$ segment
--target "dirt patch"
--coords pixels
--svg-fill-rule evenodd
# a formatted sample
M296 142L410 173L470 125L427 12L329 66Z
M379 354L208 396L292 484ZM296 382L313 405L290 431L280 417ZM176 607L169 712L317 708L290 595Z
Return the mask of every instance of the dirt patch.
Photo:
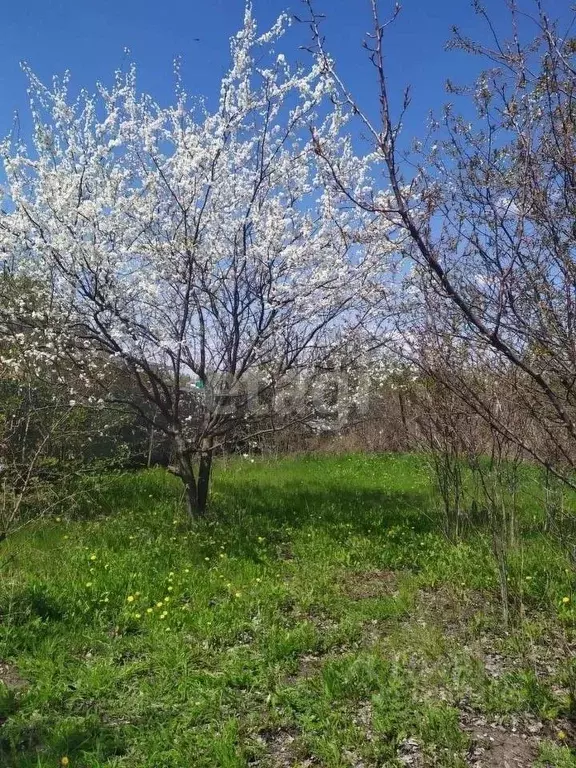
M287 677L285 682L290 685L294 685L303 680L309 680L317 675L322 665L322 657L317 655L308 654L301 656L298 660L298 667L295 673Z
M431 621L449 635L470 633L469 625L478 614L490 624L491 628L500 626L500 618L497 609L490 597L479 591L468 590L460 592L449 586L441 586L434 589L422 589L418 592L415 609L415 615L423 620ZM474 629L472 634L476 635L478 630Z
M398 752L398 758L402 765L410 766L410 768L424 768L425 764L425 760L422 754L419 742L415 739L411 738L407 738L399 745Z
M25 688L28 683L19 673L16 667L8 662L0 661L0 683L2 683L8 688L12 690L17 690Z
M466 729L471 737L471 744L468 754L467 764L478 768L531 768L537 757L539 740L534 734L510 730L498 725L478 722L470 725Z
M292 768L296 763L303 768L315 765L315 761L311 758L302 759L299 754L298 745L296 741L298 734L298 730L291 728L280 728L278 729L268 729L260 732L259 736L266 746L266 755L263 764L272 768Z
M393 595L397 593L398 579L398 574L393 571L385 570L376 570L372 571L352 573L346 575L341 584L342 589L345 594L352 599L357 600Z
M546 723L544 727L544 736L552 741L557 741L572 749L576 749L576 723L564 717L560 717L551 722Z

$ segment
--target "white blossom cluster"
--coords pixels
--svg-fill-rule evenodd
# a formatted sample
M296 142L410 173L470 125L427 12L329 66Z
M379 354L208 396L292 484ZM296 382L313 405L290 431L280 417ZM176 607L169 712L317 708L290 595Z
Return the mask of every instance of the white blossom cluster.
M346 117L332 97L333 85L320 59L307 68L289 66L285 56L274 52L289 21L283 15L266 34L259 34L249 5L243 27L231 41L231 67L222 81L218 105L213 111L188 96L180 82L173 105L164 107L138 90L135 69L116 73L113 85L71 97L68 74L46 86L27 70L34 131L32 145L6 140L0 146L6 180L0 226L0 258L10 264L12 273L34 281L37 305L21 340L24 354L55 366L66 357L78 365L83 391L105 376L107 361L124 364L140 387L175 429L184 431L192 418L179 411L184 381L205 381L224 374L237 381L253 370L270 381L320 350L324 353L378 313L391 247L383 219L352 205L318 157L318 141L338 160L338 179L362 195L371 186L371 158L358 158L345 132ZM14 322L22 314L13 306ZM101 403L101 392L89 395Z

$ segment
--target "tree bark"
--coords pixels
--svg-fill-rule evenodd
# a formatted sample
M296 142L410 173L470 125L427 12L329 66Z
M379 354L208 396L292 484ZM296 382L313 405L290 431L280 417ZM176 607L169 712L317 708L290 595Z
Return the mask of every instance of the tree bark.
M212 461L213 454L211 440L203 448L200 458L198 482L198 508L201 515L205 514L209 493L211 473Z
M170 468L181 480L184 486L187 511L191 518L194 519L201 515L198 503L198 488L194 471L193 462L190 452L186 450L186 446L183 440L177 435L175 439L176 457L176 467Z
M211 439L204 440L201 448L199 464L198 479L194 470L193 453L186 449L184 441L175 438L175 452L176 464L168 466L168 470L180 478L184 486L187 510L192 519L203 517L206 511L209 494L213 451L213 444Z
M193 520L201 514L198 504L198 490L191 459L188 457L179 457L178 466L179 464L179 474L184 486L187 512Z
M155 419L150 428L148 449L147 462L147 467L150 468L152 464L152 460L154 444L155 430Z

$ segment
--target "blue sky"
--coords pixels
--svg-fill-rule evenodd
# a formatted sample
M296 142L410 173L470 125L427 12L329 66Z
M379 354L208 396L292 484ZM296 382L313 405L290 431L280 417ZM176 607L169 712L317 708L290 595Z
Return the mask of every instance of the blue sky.
M2 43L0 47L0 136L9 132L15 110L19 112L23 127L27 124L25 80L18 64L25 59L42 79L49 80L51 76L70 68L75 86L91 88L97 80L109 81L114 70L124 62L124 49L128 47L139 71L139 85L164 103L169 100L173 89L172 62L175 56L182 56L185 81L189 92L214 97L228 61L228 38L241 24L245 0L18 0L4 4L2 12ZM468 0L405 0L402 13L386 44L392 88L399 90L411 82L413 90L413 106L406 124L407 134L421 134L429 109L438 109L446 99L444 85L447 75L465 83L477 72L478 62L460 53L445 52L444 46L454 23L472 36L484 34ZM318 7L329 15L325 28L329 46L350 86L366 103L370 103L373 83L360 44L369 25L368 0L318 0ZM254 0L255 15L265 27L284 9L301 14L304 8L298 0ZM300 27L292 30L284 48L294 56L306 56L297 47L307 39L305 29ZM497 21L505 20L505 0L486 0L485 4ZM564 0L551 0L550 6L561 8Z

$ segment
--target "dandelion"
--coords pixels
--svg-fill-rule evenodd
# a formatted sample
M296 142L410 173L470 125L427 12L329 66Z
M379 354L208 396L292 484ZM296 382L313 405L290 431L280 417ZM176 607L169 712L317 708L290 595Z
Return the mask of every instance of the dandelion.
M85 586L88 588L92 587L93 583L91 582L87 582Z
M220 558L225 558L225 553L220 553Z
M166 596L164 599L164 602L169 602L170 600L170 596Z
M185 568L184 571L184 573L188 574L190 571L190 569L189 568Z
M163 603L164 602L160 601L158 603L157 601L156 607L159 608L163 607Z
M55 520L57 523L61 522L61 518L60 517L56 517Z
M203 558L205 559L205 561L209 562L210 558L208 557Z
M570 597L566 596L562 598L562 603L564 604L568 604L570 601Z
M70 761L69 762L69 758L67 756L63 756L60 761L61 766L68 766Z
M141 592L138 591L134 593L135 597L139 597L141 596Z
M263 543L265 539L261 536L259 536L257 540L258 540L259 543Z
M235 595L236 598L240 598L241 596L241 592L236 592Z
M139 613L135 613L134 616L136 619L140 619L141 618L141 614Z
M567 737L567 735L564 731L560 730L557 734L557 738L560 740L565 740Z
M148 614L154 613L153 612L153 608L149 607L149 609L148 607L146 611L147 613Z
M130 603L132 603L134 600L135 599L133 595L129 595L127 598L127 602Z
M173 591L173 586L171 585L167 587L167 591Z
M90 561L96 561L97 559L97 558L96 554L92 554L90 557Z

